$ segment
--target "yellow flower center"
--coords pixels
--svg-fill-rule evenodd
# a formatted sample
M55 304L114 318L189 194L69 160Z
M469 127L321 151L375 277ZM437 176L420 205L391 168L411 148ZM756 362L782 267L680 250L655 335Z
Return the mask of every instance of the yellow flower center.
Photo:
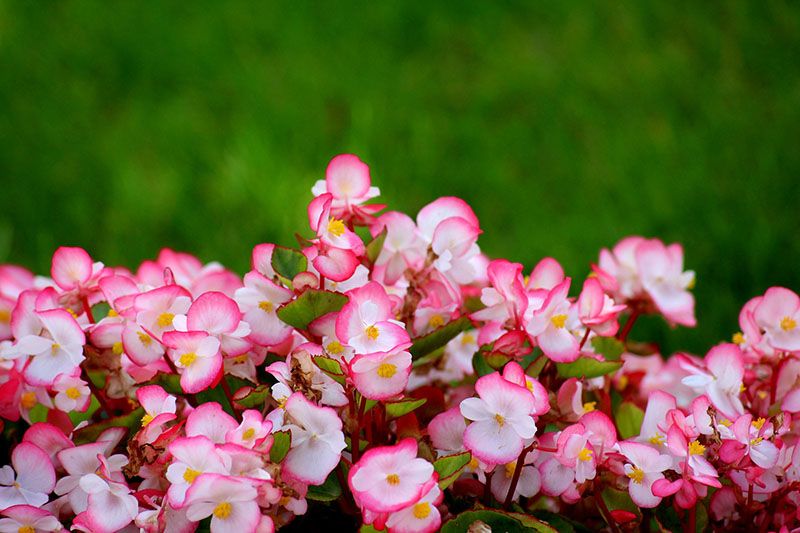
M118 356L122 354L124 350L123 343L118 341L114 343L112 347L112 351L114 354Z
M649 440L650 443L656 445L660 445L664 444L665 440L664 436L663 436L656 432Z
M478 468L479 464L479 462L477 458L473 457L468 464L468 467L472 470L474 470Z
M554 327L559 328L563 328L565 325L567 319L567 315L563 314L559 314L551 317L551 322Z
M20 400L21 407L28 410L33 408L37 403L37 399L35 393L31 391L29 391L22 394Z
M35 533L35 529L32 525L26 525L24 526L19 527L18 532L19 533Z
M143 426L147 426L154 418L154 416L150 414L146 414L142 417L141 422ZM190 471L189 470L188 468L186 472ZM184 476L185 478L186 474L185 472Z
M165 328L171 326L175 315L171 313L165 312L160 314L157 318L157 325L162 328Z
M120 315L113 309L109 309L107 316L113 318L113 317L117 317Z
M505 422L505 420L503 416L498 413L498 414L495 415L495 419L500 427L503 427Z
M732 341L733 343L739 345L743 345L745 342L745 338L742 332L737 332L733 334Z
M232 358L232 363L236 365L243 364L247 362L248 358L248 354L243 354Z
M421 520L427 518L431 511L430 504L427 502L421 502L414 505L413 509L413 513L414 517Z
M66 396L71 399L75 400L81 397L81 394L79 390L75 387L69 387L65 392Z
M764 425L766 421L764 417L760 417L757 419L752 421L752 425L755 429L760 430Z
M228 502L222 502L217 505L214 509L213 513L215 517L221 519L225 519L229 517L232 511L232 505Z
M796 328L798 323L792 318L787 316L782 319L780 325L781 329L788 332Z
M344 348L340 342L336 341L333 341L328 344L326 349L328 353L333 355L337 355L341 354L344 350Z
M511 479L513 476L516 469L516 461L508 462L505 466L505 474L506 478Z
M147 334L143 332L137 332L138 337L140 341L143 346L148 346L152 343L152 338Z
M400 479L398 475L396 474L391 474L387 475L386 480L390 485L397 485L400 483Z
M345 226L342 220L331 217L329 220L327 228L328 232L337 237L342 236L345 232Z
M639 468L634 466L631 472L626 475L634 482L638 484L642 484L644 477L644 471Z
M585 447L578 452L578 458L580 461L587 462L591 460L593 455L592 451Z
M750 445L754 447L757 446L763 441L763 437L756 437L756 438L751 440L750 443Z
M732 426L732 422L730 420L726 419L722 419L720 422L721 425L725 427L730 427Z
M464 334L461 340L461 344L465 346L469 344L471 344L475 342L475 338L473 334L469 333L465 333L467 334Z
M378 376L385 379L389 379L395 375L397 371L397 367L395 365L388 363L383 363L378 366L377 371Z
M11 314L9 310L5 309L0 309L0 323L4 323L6 324L10 322Z
M249 428L243 432L242 437L244 440L248 440L252 439L255 435L256 432L254 428L250 427L252 428Z
M705 451L705 446L699 443L699 441L695 440L689 444L689 455L703 455Z
M436 314L431 316L428 322L429 327L434 328L438 328L444 325L445 322L443 317L438 314Z
M183 474L183 478L186 482L190 484L194 482L197 477L201 474L201 472L188 467Z
M380 334L379 330L374 325L370 325L365 329L365 333L369 339L375 341L373 340L379 339L378 338Z
M181 355L178 362L181 366L186 367L190 366L196 359L197 357L196 353L190 352Z
M595 407L597 402L593 401L591 402L587 402L583 404L583 408L584 412L591 412L595 410Z
M258 307L263 311L266 313L270 313L273 311L274 307L272 303L268 301L264 300L264 301L259 302Z
M56 355L61 348L60 344L56 343L53 343L52 347L51 345L51 353L54 357Z

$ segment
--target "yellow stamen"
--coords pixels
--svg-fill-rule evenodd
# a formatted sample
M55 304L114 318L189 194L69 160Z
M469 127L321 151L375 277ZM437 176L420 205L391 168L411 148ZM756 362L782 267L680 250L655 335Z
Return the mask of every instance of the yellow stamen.
M737 332L733 334L732 341L733 343L739 345L743 345L745 342L745 338L742 332Z
M644 471L639 468L634 466L631 472L626 475L634 482L638 484L642 484L644 477Z
M274 310L274 306L271 302L264 300L266 301L263 301L259 302L258 307L263 311L266 313L270 313Z
M386 480L390 485L397 485L400 483L400 479L398 475L396 474L391 474L387 475Z
M143 346L148 346L152 343L152 338L147 334L143 332L137 332L138 337L140 341Z
M656 445L660 445L664 444L665 440L665 437L656 432L649 440L650 443Z
M9 310L5 309L0 309L0 323L4 323L5 324L10 323L11 314Z
M703 455L705 451L705 446L701 444L696 439L689 444L689 455Z
M147 426L154 418L154 416L148 413L143 416L141 420L142 426ZM190 471L189 470L188 468L186 472ZM184 476L185 478L186 474L185 472Z
M429 327L434 328L438 328L444 325L445 322L443 317L438 314L436 314L431 316L428 322Z
M563 314L558 314L560 315L555 315L551 317L551 322L554 327L559 328L563 328L565 325L567 319L567 315Z
M583 408L584 412L591 412L595 410L595 407L597 402L593 401L591 402L587 402L583 404Z
M107 316L108 317L117 317L120 315L113 309L109 309Z
M377 340L380 334L379 330L374 325L370 325L365 329L365 333L370 340Z
M585 447L581 449L577 456L580 461L587 462L591 460L593 455L592 451Z
M337 237L342 236L345 232L345 226L342 220L331 217L329 220L327 227L328 232Z
M476 470L479 466L479 462L477 458L473 457L468 464L468 468L472 470Z
M249 357L247 353L240 355L233 358L232 359L232 363L236 365L243 364L247 362Z
M28 410L33 408L37 403L37 399L35 393L31 391L29 391L22 394L20 398L20 403L21 407Z
M414 517L421 520L427 518L431 512L431 508L429 502L420 502L415 504L413 508L413 513Z
M780 325L781 329L788 332L796 328L798 323L792 318L787 316L782 319Z
M516 461L508 462L505 466L505 474L506 478L511 479L513 476L516 469Z
M344 348L340 342L336 341L332 341L327 345L326 349L328 353L333 355L337 355L341 354L344 350Z
M178 362L183 367L187 367L191 365L195 361L197 357L196 353L190 352L181 355Z
M750 445L754 447L757 446L763 441L763 437L756 437L756 438L751 440L750 443Z
M755 429L760 430L764 425L766 421L764 417L760 417L755 420L753 420L751 424Z
M732 426L732 422L730 420L726 419L722 419L720 422L721 425L725 427L730 427Z
M54 344L51 347L51 354L55 356L61 348L60 344L56 343L52 343Z
M251 427L244 431L242 435L243 440L248 440L252 439L255 435L255 429Z
M397 367L395 365L387 363L383 363L378 366L377 371L378 376L385 379L389 379L395 375L397 371Z
M500 427L503 427L505 420L503 416L499 414L495 414L495 419Z
M465 333L467 334L464 334L461 340L461 345L466 345L471 344L475 342L475 338L473 334L469 333Z
M112 351L114 354L118 356L122 354L124 350L123 343L118 341L114 343L112 347Z
M35 533L35 529L32 525L26 525L24 526L19 527L18 532L19 533Z
M160 314L157 318L157 325L162 328L165 328L171 326L175 315L171 313L165 312Z
M232 511L232 505L228 502L222 502L215 507L213 513L215 517L221 519L225 519L229 517Z
M190 484L194 482L195 480L202 472L195 470L191 468L187 468L183 474L183 478L186 482Z
M71 399L75 400L81 397L81 394L79 390L75 387L69 387L65 392L66 396Z
M68 312L76 319L80 318L79 317L79 314L75 311L73 309L67 308Z
M761 399L766 399L768 395L767 391L761 390L757 392L757 396Z

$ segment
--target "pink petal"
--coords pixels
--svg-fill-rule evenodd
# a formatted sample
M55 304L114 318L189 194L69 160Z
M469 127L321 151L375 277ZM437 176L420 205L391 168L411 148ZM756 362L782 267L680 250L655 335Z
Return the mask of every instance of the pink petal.
M474 227L479 228L480 224L473 210L464 200L454 197L441 197L422 208L417 216L417 223L421 233L429 239L432 239L434 232L441 221L453 217L458 217L463 219L470 223Z
M528 288L533 289L543 289L550 290L556 286L564 280L564 271L560 264L554 259L550 257L545 257L535 266L530 276L528 284Z
M235 330L242 318L242 315L235 301L220 292L206 292L193 302L187 313L187 324L189 329L195 331L205 331L212 334L229 333Z
M91 258L87 252L83 249L78 247L60 247L55 252L52 259L51 277L62 290L71 290L85 283L91 278L93 270L93 263Z
M326 170L326 178L327 192L331 193L336 199L357 199L366 195L369 191L371 183L369 167L356 156L351 154L341 154L331 160Z
M27 442L21 442L12 453L12 463L17 473L17 482L25 489L35 492L49 494L55 486L55 471L48 455L34 444Z

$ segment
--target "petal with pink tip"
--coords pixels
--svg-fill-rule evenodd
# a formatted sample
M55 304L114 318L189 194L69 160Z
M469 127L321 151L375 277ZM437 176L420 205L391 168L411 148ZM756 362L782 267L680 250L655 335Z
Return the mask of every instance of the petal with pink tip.
M187 313L187 324L189 329L195 331L205 331L212 334L230 333L235 330L241 320L242 315L235 301L219 292L208 292L203 294L193 302Z
M369 167L355 155L349 154L340 154L331 160L326 170L326 180L327 192L331 193L336 199L357 199L365 196L369 192L371 183Z
M528 284L528 289L543 289L550 290L563 281L565 276L564 271L560 264L554 259L550 257L545 257L535 266L530 276Z
M339 282L345 281L351 277L360 263L356 255L352 251L329 247L321 251L319 255L313 259L312 263L319 273L332 281Z
M453 217L459 217L465 220L478 229L480 227L479 221L471 207L462 199L455 197L441 197L422 208L417 215L417 223L421 232L428 240L432 239L437 226L444 220Z
M76 288L85 283L91 278L93 271L93 263L91 258L87 252L83 249L78 247L60 247L55 252L52 259L51 277L62 290L70 290Z
M17 481L21 487L27 490L40 493L49 494L55 486L55 471L48 455L34 444L27 442L21 442L12 453L12 463L17 473Z

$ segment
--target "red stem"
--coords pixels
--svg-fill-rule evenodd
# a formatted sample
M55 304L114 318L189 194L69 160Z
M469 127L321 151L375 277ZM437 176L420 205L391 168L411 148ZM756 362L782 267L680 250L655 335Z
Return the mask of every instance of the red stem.
M506 510L510 509L514 493L518 484L524 464L524 460L529 451L533 448L534 444L531 445L523 449L517 460L512 478L503 506Z
M584 335L580 343L579 350L583 348L589 337L590 332L590 328L587 327Z
M638 308L634 308L630 316L626 322L622 330L618 333L617 338L621 341L625 342L630 331L641 313Z
M92 313L91 306L89 305L88 298L87 296L83 296L81 300L82 301L83 309L86 314L88 319L89 319L90 323L94 324L95 320Z
M351 444L352 448L351 452L354 465L360 459L360 433L362 426L362 421L365 409L366 399L362 395L361 401L359 402L356 427L354 432L351 436Z

